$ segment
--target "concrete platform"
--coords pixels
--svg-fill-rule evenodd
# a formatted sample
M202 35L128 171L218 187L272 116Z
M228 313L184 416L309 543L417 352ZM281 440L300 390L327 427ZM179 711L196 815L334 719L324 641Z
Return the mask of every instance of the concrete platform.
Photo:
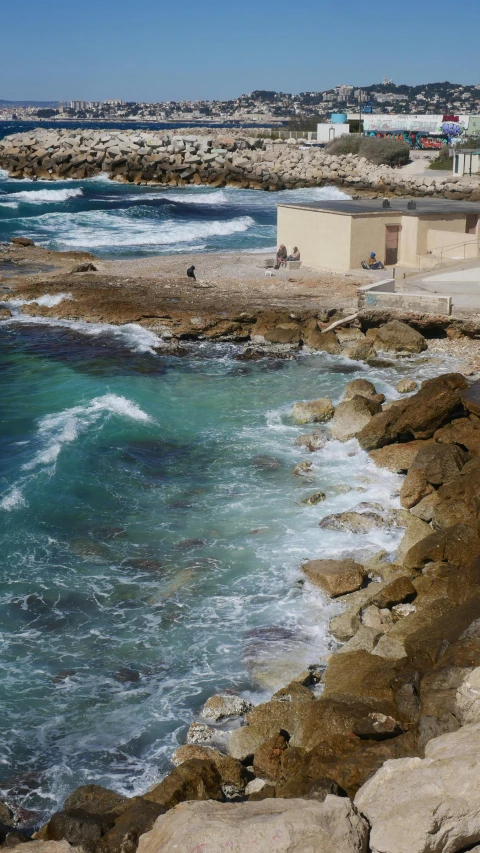
M424 274L397 281L396 285L399 292L414 292L435 295L452 296L452 314L461 313L461 314L470 313L476 314L480 313L480 260L476 259L451 267L445 271L433 271L429 274Z

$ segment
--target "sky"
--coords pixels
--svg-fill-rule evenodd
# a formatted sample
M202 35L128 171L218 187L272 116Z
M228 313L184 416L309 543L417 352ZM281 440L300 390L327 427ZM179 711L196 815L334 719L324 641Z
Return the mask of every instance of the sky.
M190 0L141 0L85 0L80 4L67 0L50 0L46 5L34 0L23 0L21 6L4 2L1 16L3 37L0 55L0 98L14 100L102 100L110 98L133 101L227 99L259 89L293 92L322 90L343 83L366 85L381 81L384 76L398 83L414 84L447 80L462 83L480 83L480 64L478 60L478 34L480 30L480 0L464 0L457 6L445 0L362 0L240 0L205 0L201 3Z

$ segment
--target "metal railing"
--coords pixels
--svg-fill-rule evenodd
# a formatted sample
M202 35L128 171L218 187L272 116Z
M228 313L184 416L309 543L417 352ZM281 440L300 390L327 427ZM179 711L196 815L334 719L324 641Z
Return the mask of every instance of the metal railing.
M467 260L466 250L466 246L475 247L476 251L470 256L473 259L479 256L480 242L473 240L451 244L447 244L441 247L438 247L424 254L417 253L417 258L419 262L417 265L420 266L420 258L428 256L429 257L437 258L443 263L444 252L452 250L463 249L463 258L459 257L449 258L452 260ZM438 251L440 254L436 254Z

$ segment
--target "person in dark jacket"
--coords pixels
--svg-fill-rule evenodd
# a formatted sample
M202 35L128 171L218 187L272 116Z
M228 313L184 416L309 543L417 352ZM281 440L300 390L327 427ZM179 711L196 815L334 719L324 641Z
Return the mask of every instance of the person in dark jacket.
M195 271L195 267L196 266L192 265L187 269L187 277L191 278L195 280L196 280Z
M379 269L385 269L384 264L380 261L377 260L375 252L371 252L370 255L368 262L369 268L374 270Z

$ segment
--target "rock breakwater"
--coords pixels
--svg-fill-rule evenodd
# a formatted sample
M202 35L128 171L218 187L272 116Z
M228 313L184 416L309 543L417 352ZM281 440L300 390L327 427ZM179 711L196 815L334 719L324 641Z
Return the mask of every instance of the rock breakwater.
M104 173L115 180L136 184L181 186L188 185L235 186L254 189L273 190L321 186L331 184L345 187L350 190L387 195L440 197L476 201L480 200L480 185L467 177L460 179L451 175L434 178L403 174L387 166L377 166L355 155L334 155L323 149L301 147L295 140L276 140L220 134L175 135L170 132L46 129L40 128L33 131L6 136L0 143L0 165L14 178L35 178L43 180L86 179Z

